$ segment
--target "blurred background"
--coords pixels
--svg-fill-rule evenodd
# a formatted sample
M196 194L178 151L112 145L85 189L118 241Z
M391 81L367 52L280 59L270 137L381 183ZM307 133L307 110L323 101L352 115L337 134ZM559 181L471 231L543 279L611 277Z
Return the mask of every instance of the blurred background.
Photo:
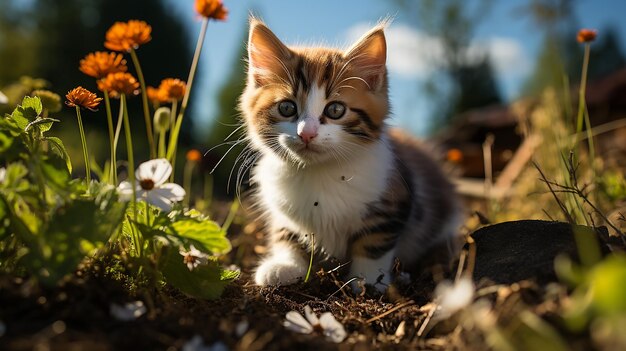
M461 185L462 191L483 193L482 183L486 177L494 178L503 173L510 177L507 167L518 158L522 164L535 149L527 144L529 133L528 126L533 108L547 90L577 91L584 47L575 40L579 28L598 29L598 39L592 44L589 74L588 103L593 127L626 118L626 20L626 2L622 0L522 0L499 1L479 0L391 0L294 1L224 0L230 14L227 21L210 23L183 131L181 153L194 147L203 153L214 147L202 160L202 170L208 173L231 145L219 146L238 124L237 99L243 87L245 72L244 57L248 15L252 13L262 18L277 35L288 44L323 44L346 47L378 21L390 16L394 19L387 31L390 90L393 115L390 123L401 127L415 135L436 141L444 158L455 164L457 175L469 181ZM10 98L10 104L0 107L2 113L9 111L25 94L44 85L61 96L78 84L97 92L95 81L78 71L78 61L91 51L103 50L104 33L116 21L141 19L153 26L152 41L137 50L149 86L157 86L163 78L172 77L186 80L201 20L195 12L192 0L0 0L0 90ZM98 113L84 114L90 151L101 164L109 156L105 112L102 108ZM78 173L82 168L74 110L66 108L56 117L62 120L54 132L65 140ZM234 161L240 150L234 149L215 170L213 180L217 194L226 195L226 186ZM131 99L131 116L135 121L137 139L144 135L139 98ZM606 147L615 151L616 131ZM139 161L147 160L147 152L139 150ZM486 168L485 142L490 149ZM136 142L140 149L146 145L144 139ZM231 186L229 196L235 194Z

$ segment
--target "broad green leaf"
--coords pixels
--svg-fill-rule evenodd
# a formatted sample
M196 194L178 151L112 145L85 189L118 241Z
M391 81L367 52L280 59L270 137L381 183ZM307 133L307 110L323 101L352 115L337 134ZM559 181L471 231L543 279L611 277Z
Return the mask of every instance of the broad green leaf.
M15 138L8 133L7 133L0 131L0 155L10 148Z
M27 168L21 163L16 162L10 164L6 167L5 180L3 183L5 188L13 192L18 193L26 190L29 186L28 180L23 179L27 176L28 172Z
M71 174L72 170L72 166L70 157L61 139L57 137L46 137L45 140L47 140L53 151L54 150L66 163L66 165L69 173Z
M189 239L195 242L195 246L202 251L209 252L213 254L224 254L231 250L231 245L224 232L216 222L207 219L182 217L171 225L172 234L179 237Z
M47 181L47 185L51 186L55 189L65 191L68 187L70 177L65 160L53 154L49 155L51 156L43 159L39 166L40 166L44 176Z
M49 130L54 122L60 122L59 120L51 118L37 118L36 120L31 122L26 126L25 131L27 132L31 129L37 127L38 127L41 133L43 133Z
M13 137L15 137L19 136L22 132L22 130L14 120L13 120L11 115L7 114L6 113L5 118L0 118L0 130L4 130L9 132Z
M33 110L34 116L37 116L41 114L43 109L43 106L40 98L36 96L35 97L25 96L22 102L21 107L25 110ZM31 113L30 111L29 114Z
M35 120L41 113L43 108L41 102L41 100L37 97L32 97L26 96L23 100L22 104L15 109L11 115L11 117L17 124L20 129L25 131L29 123Z
M176 248L168 247L162 257L160 267L167 283L177 288L187 294L195 297L209 299L216 299L220 297L223 291L225 286L238 276L237 272L227 271L222 270L218 263L214 260L209 260L208 264L196 266L191 272L183 261L183 257Z

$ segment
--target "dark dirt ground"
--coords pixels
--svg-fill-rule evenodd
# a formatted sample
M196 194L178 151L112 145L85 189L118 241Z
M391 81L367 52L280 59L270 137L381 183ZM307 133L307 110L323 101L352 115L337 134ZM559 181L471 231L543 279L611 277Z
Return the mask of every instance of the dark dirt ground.
M250 274L259 252L263 251L262 242L253 234L256 228L241 228L241 234L233 238L234 249L229 259L239 263L242 269L242 277L226 288L221 299L208 301L190 298L171 288L131 297L121 283L106 276L96 264L79 271L59 287L52 289L41 289L27 280L6 276L0 276L0 320L6 325L6 332L0 339L0 350L181 350L184 344L195 335L200 335L207 346L219 341L232 350L402 350L485 349L483 337L442 322L433 328L424 326L433 307L431 301L436 282L446 277L455 277L456 265L448 272L438 266L428 268L410 283L392 287L386 296L356 295L347 288L339 289L341 285L332 274L318 274L309 283L283 287L260 288L253 285ZM557 293L546 299L547 290L554 290L553 260L557 253L565 252L575 256L576 250L570 226L562 223L535 221L517 221L485 227L471 234L474 242L466 245L461 255L465 269L473 269L478 294L492 301L500 321L505 325L520 308L528 308L549 322L565 335L570 347L577 350L592 349L587 335L572 335L562 328L557 313L560 302ZM345 327L349 337L341 344L333 344L318 335L303 335L288 331L282 325L287 312L291 310L301 311L307 303L318 313L330 311ZM145 301L149 312L136 320L125 322L114 319L109 312L111 303L121 303L139 299Z

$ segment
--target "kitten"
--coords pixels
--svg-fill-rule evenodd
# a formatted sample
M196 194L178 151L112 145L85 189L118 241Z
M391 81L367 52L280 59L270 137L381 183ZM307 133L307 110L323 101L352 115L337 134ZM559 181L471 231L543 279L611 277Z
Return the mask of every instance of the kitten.
M350 278L356 275L383 292L391 280L390 270L396 256L405 267L415 266L417 260L432 246L450 239L456 234L461 220L460 209L452 187L434 161L408 136L387 126L386 121L390 112L387 82L384 24L377 25L346 51L324 48L305 48L287 47L260 21L251 18L248 47L249 63L247 85L240 102L251 148L259 153L259 158L251 173L251 180L256 187L255 200L269 231L269 253L262 260L255 274L255 282L261 286L293 283L304 277L308 268L313 233L316 253L350 263Z

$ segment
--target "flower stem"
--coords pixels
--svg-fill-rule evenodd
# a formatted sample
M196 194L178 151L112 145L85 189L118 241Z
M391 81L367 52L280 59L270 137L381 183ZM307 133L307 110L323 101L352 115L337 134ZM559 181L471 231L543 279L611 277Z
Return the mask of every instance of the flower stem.
M158 153L157 151L158 158L164 158L166 153L165 138L166 140L166 132L164 131L159 131L158 134Z
M137 73L141 88L142 102L145 121L146 127L147 136L150 150L150 158L155 158L156 154L151 118L150 117L148 101L147 97L145 81L139 61L135 50L131 48L130 54Z
M189 207L191 192L191 184L193 171L195 164L195 162L191 161L187 161L185 165L183 177L183 187L185 190L185 196L183 200L183 206L187 208Z
M170 125L170 138L172 137L173 131L176 124L177 116L177 101L173 101L172 104L171 112ZM175 171L176 157L176 153L172 154L171 162L173 170L170 176L169 182L173 182L174 180Z
M108 129L109 133L110 151L110 166L109 183L117 186L117 173L116 156L114 142L114 133L111 108L110 104L110 100L107 90L104 91L105 104L107 116Z
M588 67L589 62L590 50L590 46L587 42L584 49L584 56L582 68L580 88L579 89L579 104L578 109L577 122L576 133L580 133L582 130L584 117L584 113L586 106L585 98Z
M116 155L117 151L117 147L121 131L123 120L123 106L120 102L120 107L119 111L117 124L116 126L113 144L113 154ZM117 167L116 162L115 160L114 169L115 178L117 181Z
M86 173L87 187L91 182L91 176L90 165L87 146L81 115L80 111L80 107L76 106L76 110L78 123L83 152Z
M202 24L201 30L198 39L187 82L187 87L181 104L181 108L178 114L175 125L171 132L167 153L167 159L172 161L176 151L178 139L183 119L188 103L189 98L198 63L209 23L208 18L204 18Z
M123 117L127 148L128 160L128 172L129 176L128 178L131 185L132 192L132 196L131 200L133 208L133 218L136 223L137 221L136 190L134 168L134 160L132 139L125 94L121 94L121 103L123 110ZM133 231L133 243L136 252L139 257L141 256L141 248L139 234Z

